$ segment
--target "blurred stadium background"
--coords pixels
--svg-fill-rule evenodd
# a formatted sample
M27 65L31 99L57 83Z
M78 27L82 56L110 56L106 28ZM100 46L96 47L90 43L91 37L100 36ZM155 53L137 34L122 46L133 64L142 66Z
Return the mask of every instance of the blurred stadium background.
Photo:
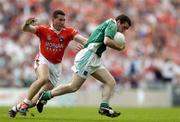
M67 19L66 24L75 27L82 34L88 37L91 32L96 28L98 24L111 17L114 17L120 13L125 13L130 16L133 22L133 26L126 34L127 45L125 51L119 52L108 49L103 56L105 66L106 66L116 79L117 83L115 94L111 102L113 105L125 107L133 106L148 107L150 106L167 107L180 105L180 33L180 0L0 0L0 105L11 106L26 95L28 88L35 78L35 73L32 64L34 57L38 50L38 38L31 34L23 32L22 33L21 26L26 19L32 16L36 17L40 23L46 24L50 22L51 14L54 9L61 9L65 11ZM82 88L78 92L53 99L49 105L70 106L81 105L96 106L99 104L101 95L100 96L101 83L98 82L91 78L84 83ZM67 83L70 79L72 73L71 68L76 52L74 48L76 45L72 42L66 52L63 62L63 68L62 83Z

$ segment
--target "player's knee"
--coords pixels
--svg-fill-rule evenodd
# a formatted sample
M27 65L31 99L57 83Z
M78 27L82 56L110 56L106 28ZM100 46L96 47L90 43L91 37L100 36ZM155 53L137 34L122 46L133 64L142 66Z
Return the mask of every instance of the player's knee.
M38 79L39 83L42 83L43 84L49 81L49 78L47 77L42 77Z
M112 81L108 82L108 85L113 88L115 87L116 83L116 81L114 80L110 80Z

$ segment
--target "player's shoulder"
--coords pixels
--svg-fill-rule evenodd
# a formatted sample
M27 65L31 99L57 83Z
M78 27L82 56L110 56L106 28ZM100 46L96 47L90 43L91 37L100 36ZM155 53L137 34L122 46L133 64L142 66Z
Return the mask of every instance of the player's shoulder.
M50 25L37 25L38 28L47 29L51 28L50 27Z
M78 31L74 28L69 26L65 26L67 27L64 27L64 30L69 32L76 31Z
M107 20L106 19L106 23L111 23L115 24L116 22L116 20L112 18L111 18Z
M74 30L75 28L68 26L64 27L65 30Z

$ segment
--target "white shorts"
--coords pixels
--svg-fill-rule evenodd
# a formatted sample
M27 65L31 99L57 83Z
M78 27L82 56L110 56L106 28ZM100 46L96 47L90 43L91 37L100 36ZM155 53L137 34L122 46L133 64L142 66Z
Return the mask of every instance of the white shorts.
M62 64L61 63L57 64L54 64L47 60L43 55L39 53L36 57L34 61L34 69L36 69L39 65L43 64L47 64L49 69L49 79L51 83L55 86L58 84L59 84L60 80L60 76L62 72Z
M74 65L72 66L72 70L76 73L83 78L85 78L85 79L90 75L96 71L98 69L100 69L105 68L103 64L101 62L101 58L96 54L92 51L86 48L84 49L83 49L79 52L78 53L75 58Z

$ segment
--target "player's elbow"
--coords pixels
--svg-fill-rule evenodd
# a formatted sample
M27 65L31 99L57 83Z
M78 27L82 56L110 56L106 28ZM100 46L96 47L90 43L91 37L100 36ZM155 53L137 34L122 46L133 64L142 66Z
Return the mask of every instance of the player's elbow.
M104 42L105 45L108 46L112 43L111 42L109 39L105 39Z
M27 25L26 27L25 24L22 28L23 31L28 31Z
M125 45L124 45L120 47L118 47L118 51L121 51L125 49Z

